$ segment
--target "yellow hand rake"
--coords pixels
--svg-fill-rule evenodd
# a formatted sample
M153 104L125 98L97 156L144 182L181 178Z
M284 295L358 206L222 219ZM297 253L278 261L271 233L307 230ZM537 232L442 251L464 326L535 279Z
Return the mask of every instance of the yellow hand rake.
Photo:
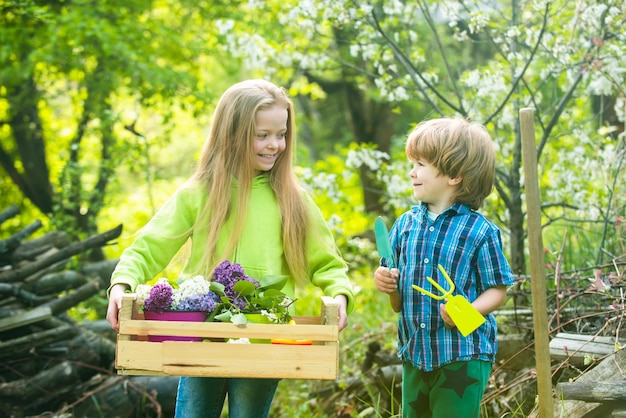
M466 298L461 295L452 295L455 289L455 285L453 281L442 266L438 264L438 268L445 278L451 288L447 292L441 286L430 277L426 279L437 289L443 294L439 295L434 294L416 285L412 285L413 288L423 294L437 300L446 300L446 311L461 333L465 337L482 325L486 321L483 315L477 309L472 306Z

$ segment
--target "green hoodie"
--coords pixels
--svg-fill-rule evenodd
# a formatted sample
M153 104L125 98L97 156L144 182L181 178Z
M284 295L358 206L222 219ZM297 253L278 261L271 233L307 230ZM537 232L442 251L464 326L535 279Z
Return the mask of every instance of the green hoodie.
M167 201L141 231L136 239L123 253L112 275L111 284L127 284L132 291L140 284L150 280L162 272L186 241L191 238L190 251L181 276L199 275L207 237L206 227L192 228L205 206L208 197L205 187L197 182L187 182ZM283 250L280 209L267 175L254 177L242 232L238 245L229 260L241 264L248 276L261 280L265 276L288 275L290 279L282 290L290 297L295 297L295 282L288 269ZM348 298L348 313L354 309L354 298L350 281L347 276L347 268L336 247L333 236L320 211L308 194L304 193L311 215L311 227L308 233L308 258L311 275L310 281L327 295L333 297L342 294ZM233 220L231 216L223 227L218 240L218 253L223 252L232 230ZM233 181L233 202L237 194L237 183Z

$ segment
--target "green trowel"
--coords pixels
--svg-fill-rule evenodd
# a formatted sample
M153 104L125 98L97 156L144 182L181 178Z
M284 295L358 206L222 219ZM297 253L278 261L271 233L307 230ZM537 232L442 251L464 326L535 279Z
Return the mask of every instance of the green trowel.
M377 246L377 250L380 257L384 258L390 261L391 263L387 268L393 268L397 266L392 250L389 238L389 234L386 226L382 217L378 216L375 221L374 228L375 238Z

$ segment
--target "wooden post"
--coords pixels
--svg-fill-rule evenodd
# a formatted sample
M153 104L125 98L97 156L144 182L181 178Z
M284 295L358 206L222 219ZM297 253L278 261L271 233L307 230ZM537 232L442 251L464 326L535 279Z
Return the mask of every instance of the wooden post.
M544 269L544 254L543 250L540 204L540 196L538 183L537 152L534 127L534 114L533 109L525 108L520 110L520 121L522 145L522 153L527 212L527 221L532 299L538 396L538 417L543 418L551 418L554 414L550 362L546 283Z

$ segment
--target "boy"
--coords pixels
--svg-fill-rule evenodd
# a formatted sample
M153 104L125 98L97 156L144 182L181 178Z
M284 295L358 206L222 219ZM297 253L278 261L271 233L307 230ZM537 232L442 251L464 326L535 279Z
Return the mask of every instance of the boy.
M398 325L398 355L403 360L402 417L479 418L480 404L497 351L497 325L492 312L504 303L508 286L513 284L512 271L503 253L500 230L477 211L493 189L496 157L494 145L484 126L458 118L443 118L422 122L410 133L406 145L406 153L413 166L409 173L415 196L421 203L399 217L389 233L397 268L388 269L389 260L383 258L374 276L377 289L389 295L392 308L400 314ZM414 290L412 284L436 294L441 293L426 280L429 276L447 290L449 286L438 270L438 264L443 267L455 284L455 294L461 294L486 318L486 322L466 337L460 333L447 313L445 304Z

